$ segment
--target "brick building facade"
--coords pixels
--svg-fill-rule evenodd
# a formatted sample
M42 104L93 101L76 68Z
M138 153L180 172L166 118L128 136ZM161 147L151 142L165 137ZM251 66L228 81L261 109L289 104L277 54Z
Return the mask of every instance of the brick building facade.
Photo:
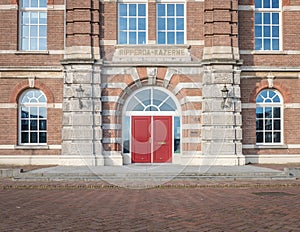
M300 29L295 23L300 16L300 0L250 0L246 1L230 0L142 1L77 0L3 0L0 4L0 98L0 163L13 164L109 165L120 165L134 163L165 163L199 165L242 165L248 163L284 163L300 161L300 151L298 115L300 111L300 97L298 93L300 65Z

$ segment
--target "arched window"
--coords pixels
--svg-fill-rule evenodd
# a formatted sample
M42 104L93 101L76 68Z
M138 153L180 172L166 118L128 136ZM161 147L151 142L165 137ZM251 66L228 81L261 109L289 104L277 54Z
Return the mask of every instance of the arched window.
M42 91L35 89L25 91L20 97L19 100L19 145L43 145L47 143L47 100L45 95Z
M282 98L279 92L275 90L268 89L261 91L258 95L256 99L256 144L264 144L268 145L275 144L281 144L283 141L283 122L282 118L283 114L283 103Z

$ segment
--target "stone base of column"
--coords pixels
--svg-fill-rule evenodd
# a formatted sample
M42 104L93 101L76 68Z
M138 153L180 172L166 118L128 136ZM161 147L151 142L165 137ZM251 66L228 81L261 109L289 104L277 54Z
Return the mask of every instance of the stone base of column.
M104 165L107 166L122 166L123 164L123 158L124 158L121 153L120 151L104 151L103 153L104 161Z

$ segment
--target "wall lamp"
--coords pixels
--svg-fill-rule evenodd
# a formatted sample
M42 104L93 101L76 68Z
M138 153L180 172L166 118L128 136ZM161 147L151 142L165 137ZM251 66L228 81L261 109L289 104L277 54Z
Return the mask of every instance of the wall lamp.
M223 99L221 107L224 109L225 108L225 104L228 97L228 94L229 90L227 88L226 83L223 88L224 89L221 89Z

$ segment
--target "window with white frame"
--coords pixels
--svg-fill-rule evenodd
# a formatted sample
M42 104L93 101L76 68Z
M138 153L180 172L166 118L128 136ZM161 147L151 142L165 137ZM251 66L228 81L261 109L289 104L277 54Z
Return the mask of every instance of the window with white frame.
M120 3L118 10L118 44L146 44L147 40L146 25L146 4L123 3Z
M47 102L45 94L41 91L36 89L31 89L26 91L20 96L19 101L19 145L42 145L47 143Z
M185 4L179 3L174 4L168 3L169 4L160 3L158 4L157 5L157 43L160 44L184 44L185 42Z
M279 92L275 90L268 89L261 91L258 95L256 99L256 144L264 144L268 145L277 144L282 144L283 140L283 122L282 118L283 112L283 103L282 98Z
M255 50L280 50L280 32L281 10L281 5L280 0L255 0Z
M20 50L29 51L42 51L47 49L47 0L20 0Z

